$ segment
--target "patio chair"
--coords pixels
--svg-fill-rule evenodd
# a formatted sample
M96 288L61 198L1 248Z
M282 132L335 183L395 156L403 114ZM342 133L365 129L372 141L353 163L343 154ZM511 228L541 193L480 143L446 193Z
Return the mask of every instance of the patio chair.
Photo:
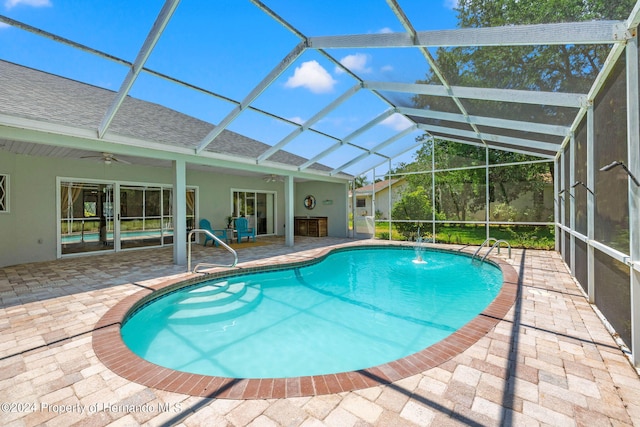
M227 238L227 234L225 229L212 229L210 222L206 219L201 219L199 222L199 228L210 232L217 237L222 240L226 242ZM206 246L208 241L212 241L215 246L219 246L218 242L207 234L204 234L205 237L203 246Z
M247 237L247 242L251 237L253 242L257 241L256 240L256 232L254 227L248 227L248 222L247 218L240 217L235 220L237 242L240 243L243 237Z

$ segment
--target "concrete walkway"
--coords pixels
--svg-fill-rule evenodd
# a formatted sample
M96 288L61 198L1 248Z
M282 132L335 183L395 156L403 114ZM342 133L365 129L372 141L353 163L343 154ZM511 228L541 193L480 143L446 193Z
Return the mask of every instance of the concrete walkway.
M514 250L510 262L520 275L520 294L508 316L474 346L439 366L397 382L356 391L310 397L248 401L195 397L148 388L117 376L100 363L92 349L92 332L100 317L123 298L160 281L186 276L184 269L171 264L172 248L165 248L68 259L0 268L0 424L4 426L134 426L138 425L231 426L445 426L460 425L489 426L511 425L524 426L605 426L640 425L640 378L571 278L560 256L555 252ZM348 241L328 238L296 238L296 248L286 248L279 239L271 239L268 245L239 249L240 262L270 263L283 257L293 261L307 258L315 249ZM228 262L228 255L218 248L196 246L194 253L195 262Z

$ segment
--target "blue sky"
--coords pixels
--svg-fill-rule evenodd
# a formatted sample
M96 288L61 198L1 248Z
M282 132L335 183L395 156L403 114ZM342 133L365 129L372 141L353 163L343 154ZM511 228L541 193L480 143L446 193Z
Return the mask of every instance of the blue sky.
M298 38L248 1L234 0L218 1L184 0L180 4L146 64L147 68L163 73L240 102L299 42ZM132 62L163 5L161 0L132 1L128 0L1 0L1 14ZM353 86L357 82L316 51L308 50L257 98L252 105L298 123L304 122ZM295 0L264 0L265 4L306 36L401 32L403 28L384 0ZM126 67L2 24L0 28L0 58L113 90L118 90L127 71ZM342 49L327 52L364 80L410 82L423 77L429 69L426 62L416 49ZM195 92L142 73L132 88L131 95L175 109L213 123L218 123L234 108L234 104ZM336 138L343 138L387 109L389 105L368 92L360 91L313 127ZM418 31L455 28L455 0L400 0L399 4ZM296 128L289 124L246 110L229 128L268 144L275 144ZM307 132L284 149L309 158L336 142L332 139ZM366 148L374 147L407 125L394 116L353 142ZM345 147L321 162L336 168L358 150L350 147ZM381 161L378 157L355 167L344 171L352 173ZM417 133L400 142L401 146L411 146ZM406 154L398 160L408 161L411 154Z

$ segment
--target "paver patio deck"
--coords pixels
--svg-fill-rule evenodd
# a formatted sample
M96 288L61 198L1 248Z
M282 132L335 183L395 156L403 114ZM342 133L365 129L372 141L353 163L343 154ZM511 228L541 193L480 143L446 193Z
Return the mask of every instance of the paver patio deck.
M395 382L348 392L295 398L240 400L197 397L146 387L118 376L101 363L93 350L92 337L96 324L107 311L129 295L172 278L189 277L182 267L173 265L171 247L97 256L80 257L0 268L0 424L7 426L137 425L294 426L357 426L542 425L566 426L640 425L640 378L587 301L556 252L515 249L509 262L519 274L519 291L513 308L489 333L463 352L438 366ZM354 243L349 239L318 238L296 238L295 248L285 247L280 239L269 239L268 245L239 249L241 265L261 265L309 259L327 246ZM194 261L228 262L228 255L219 248L194 246Z

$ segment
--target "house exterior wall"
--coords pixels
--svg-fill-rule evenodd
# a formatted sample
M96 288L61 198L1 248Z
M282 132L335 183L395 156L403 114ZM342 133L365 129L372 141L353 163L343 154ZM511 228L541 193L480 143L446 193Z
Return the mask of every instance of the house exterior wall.
M388 187L383 188L376 194L375 207L375 211L380 213L380 219L389 219L391 215L389 208L389 200L391 197L391 209L393 209L393 205L397 202L402 198L402 193L407 185L404 183L392 186L391 194ZM372 213L375 215L375 212Z
M380 219L390 219L389 202L389 198L390 196L389 189L386 185L376 193L375 202L375 210L380 212ZM365 199L365 207L356 207L356 216L375 216L373 204L373 200L371 192L363 193L356 193L356 199ZM407 185L406 182L402 182L392 185L391 194L391 207L393 210L393 205L402 198L402 193Z
M100 161L78 160L21 155L0 151L0 173L10 175L9 195L11 211L0 213L0 267L24 263L53 260L57 257L57 177L81 180L97 180L168 185L172 184L172 168L163 168L127 165L115 163L106 165ZM187 170L187 186L194 186L198 188L196 205L198 218L208 218L214 227L221 228L226 224L226 218L230 213L232 188L239 189L276 192L276 234L284 235L284 183L267 183L260 178ZM297 215L306 215L302 201L307 193L315 195L318 201L317 207L312 211L314 216L329 216L329 236L346 236L346 185L321 182L300 183L296 193ZM333 205L323 205L322 200L333 200Z
M295 184L294 216L313 216L328 217L328 236L333 237L347 237L348 234L347 209L346 197L348 189L346 184L307 181ZM316 200L316 207L311 210L307 209L304 205L304 200L307 195L313 195Z

